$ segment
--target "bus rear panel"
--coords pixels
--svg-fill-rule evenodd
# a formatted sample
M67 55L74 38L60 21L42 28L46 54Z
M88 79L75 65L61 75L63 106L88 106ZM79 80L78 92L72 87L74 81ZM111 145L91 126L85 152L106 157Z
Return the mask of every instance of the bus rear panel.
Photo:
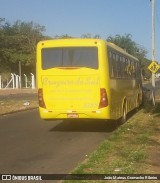
M109 83L109 71L107 70L108 66L106 60L106 45L105 41L93 39L64 39L58 40L44 41L40 42L37 47L37 77L38 89L39 107L40 115L42 119L53 119L57 118L59 119L72 118L85 118L110 119L110 115L109 98L110 94Z

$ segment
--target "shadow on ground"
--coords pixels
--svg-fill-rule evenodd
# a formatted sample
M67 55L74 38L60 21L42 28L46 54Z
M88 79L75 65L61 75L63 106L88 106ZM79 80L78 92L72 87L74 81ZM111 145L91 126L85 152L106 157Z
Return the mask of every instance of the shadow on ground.
M62 132L66 131L73 132L112 132L116 130L116 129L122 125L119 118L119 120L108 120L90 119L67 119L65 120L64 120L59 124L51 129L50 128L50 132L57 131L62 131ZM128 121L136 112L136 110L134 110L129 113L128 113L127 117Z
M77 120L63 120L62 123L59 124L50 130L50 132L55 131L60 131L79 132L112 132L117 129L119 125L118 126L117 121L107 120L109 121L99 120L89 120L83 119L79 120L75 119Z

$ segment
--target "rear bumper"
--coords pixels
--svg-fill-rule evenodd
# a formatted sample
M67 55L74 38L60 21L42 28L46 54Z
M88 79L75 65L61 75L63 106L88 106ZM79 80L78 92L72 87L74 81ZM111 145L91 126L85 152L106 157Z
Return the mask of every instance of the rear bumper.
M41 117L43 119L67 119L72 118L76 119L78 118L87 119L85 118L94 119L110 119L110 111L109 107L104 107L106 108L99 109L95 111L78 111L74 112L70 111L69 112L65 111L59 111L61 110L54 111L50 111L46 109L39 107L40 118Z

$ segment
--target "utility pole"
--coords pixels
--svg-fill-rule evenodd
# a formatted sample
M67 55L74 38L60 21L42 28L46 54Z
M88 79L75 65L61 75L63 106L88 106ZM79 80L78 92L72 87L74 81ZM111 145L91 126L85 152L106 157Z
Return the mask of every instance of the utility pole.
M155 61L155 0L152 0L152 61ZM152 100L154 107L155 105L155 75L156 74L152 73Z

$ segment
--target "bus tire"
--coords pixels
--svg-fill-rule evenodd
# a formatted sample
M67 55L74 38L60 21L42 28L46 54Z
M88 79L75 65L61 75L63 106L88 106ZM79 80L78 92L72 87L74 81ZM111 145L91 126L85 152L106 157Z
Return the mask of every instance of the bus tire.
M126 102L125 102L123 106L123 112L122 110L123 114L122 112L121 124L125 123L127 120L127 115Z
M136 111L138 111L140 107L141 103L140 99L140 95L138 94L136 102Z

